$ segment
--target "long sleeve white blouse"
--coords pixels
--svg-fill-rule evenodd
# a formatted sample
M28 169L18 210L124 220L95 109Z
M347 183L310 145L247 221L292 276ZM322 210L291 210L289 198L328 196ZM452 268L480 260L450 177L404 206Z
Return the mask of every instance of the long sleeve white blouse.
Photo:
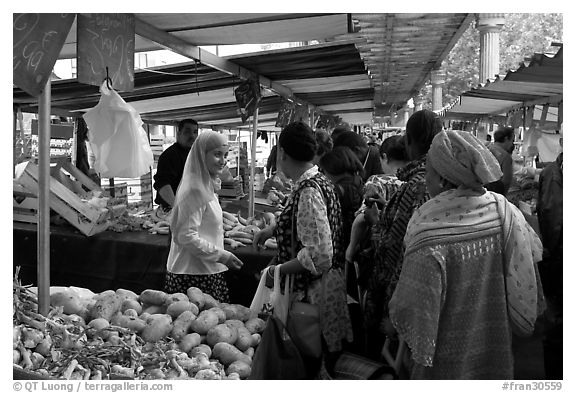
M222 218L222 210L217 197L205 205L192 211L185 209L179 209L177 220L186 224L179 226L178 234L173 232L167 266L167 271L176 274L200 275L221 273L229 269L222 263L230 256L230 252L224 249L224 234Z

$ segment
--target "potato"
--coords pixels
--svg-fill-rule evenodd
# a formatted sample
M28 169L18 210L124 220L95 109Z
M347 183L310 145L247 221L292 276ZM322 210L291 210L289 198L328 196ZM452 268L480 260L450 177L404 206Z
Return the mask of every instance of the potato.
M97 318L92 320L87 324L88 328L86 332L87 336L90 338L97 336L99 336L105 339L109 336L110 332L103 329L107 329L110 325L109 321L104 318Z
M176 318L185 311L191 311L195 316L199 314L199 310L195 303L189 302L187 297L185 301L176 301L172 303L167 307L166 312L169 315L173 318Z
M224 311L227 320L230 319L239 319L237 316L237 311L236 306L231 304L223 303L220 308Z
M250 310L249 308L239 304L230 304L222 303L221 308L225 313L227 319L237 319L243 321L243 322L248 320L250 315Z
M182 293L175 293L171 294L168 294L168 296L164 304L166 306L168 306L173 303L179 301L189 301L189 299L187 295Z
M122 340L119 336L118 332L115 331L110 333L112 334L107 338L106 342L112 345L120 345L120 343Z
M218 317L219 323L220 324L225 322L226 320L226 315L224 312L224 311L217 307L213 307L208 309L210 311L212 311L216 313Z
M120 311L124 313L127 309L132 309L136 311L138 316L142 311L142 305L135 299L130 299L126 298L128 299L124 299L121 305Z
M224 324L219 324L212 328L207 332L206 339L207 344L213 347L217 343L221 342L225 342L230 344L234 344L238 337L238 333L236 332L234 327L230 327Z
M203 292L198 288L196 287L189 287L187 291L187 295L189 299L189 301L195 303L201 311L204 308L205 300Z
M261 340L261 335L259 333L255 333L251 335L252 337L252 346L255 347L260 344Z
M196 319L196 315L191 311L188 310L181 313L176 319L173 324L173 327L171 333L171 337L178 341L184 337L189 332L191 323Z
M118 326L129 329L137 333L141 333L146 326L146 322L137 316L120 315L116 321Z
M212 353L213 358L218 359L223 365L228 366L234 362L239 360L244 362L249 365L251 365L252 359L248 356L243 353L237 348L233 345L225 342L219 342L214 345Z
M217 325L219 320L217 315L214 311L204 310L198 316L191 324L192 330L202 335L205 335L212 328Z
M144 313L153 314L165 314L166 311L166 307L161 305L151 305L145 304L144 303L142 312Z
M190 349L190 357L195 357L202 353L206 354L207 357L210 358L212 354L212 350L209 345L203 344L202 343Z
M119 288L120 289L116 289L115 293L121 298L125 300L127 299L131 299L137 301L138 301L138 294L132 291L127 289Z
M151 314L147 312L144 312L139 315L139 318L146 322L149 318L151 315Z
M229 319L224 322L224 323L229 326L232 326L236 328L243 327L245 327L243 322L237 319Z
M183 352L188 353L194 348L200 345L201 345L201 339L199 334L197 333L189 333L182 337L182 338L178 345L179 349ZM191 354L190 357L194 357Z
M82 304L79 295L75 291L67 290L63 290L65 291L52 293L50 296L50 305L57 307L63 307L63 312L68 315L73 314L80 315L85 312L86 307Z
M124 309L123 315L130 317L138 317L139 314L138 313L136 310L129 308L125 310Z
M141 337L147 342L156 342L163 338L167 336L171 333L173 327L172 320L170 316L165 314L154 314L147 320L146 325L142 332Z
M253 358L253 356L255 352L255 351L254 347L251 347L249 348L243 352L243 353L251 358Z
M111 325L121 326L120 324L120 320L123 315L120 311L117 311L110 319L110 321L109 321Z
M250 318L250 308L239 304L236 305L237 311L237 319L238 319L244 322L248 321Z
M102 298L104 298L116 293L114 290L107 290L95 295L94 298L96 301Z
M234 361L228 366L226 370L226 374L228 375L232 373L237 373L241 379L245 379L250 375L251 371L251 369L250 365L242 361Z
M266 325L266 322L260 318L255 317L257 318L248 319L244 324L245 326L251 334L263 332Z
M141 303L146 304L152 305L163 306L168 299L168 295L164 291L149 289L145 289L140 295L140 299Z
M218 308L220 307L220 302L215 299L214 297L209 294L205 293L203 293L204 301L204 307L205 309Z
M113 292L111 294L104 296L99 297L90 311L91 319L105 318L109 322L112 316L120 310L122 303L122 298L121 298Z
M146 322L141 319L137 317L127 317L126 325L125 327L137 333L141 333L144 329L146 326Z
M247 328L243 327L239 327L238 329L237 327L238 336L237 340L233 343L239 350L243 352L252 346L253 340L251 333L249 332Z

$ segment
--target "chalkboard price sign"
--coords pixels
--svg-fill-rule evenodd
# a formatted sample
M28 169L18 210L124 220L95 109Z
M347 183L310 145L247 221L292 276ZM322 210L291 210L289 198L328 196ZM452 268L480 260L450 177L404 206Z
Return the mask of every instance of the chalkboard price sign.
M76 14L65 14L13 13L13 83L32 96L36 97L40 95L45 87L74 20Z
M133 14L78 14L77 29L78 42L77 47L78 82L99 86L107 79L106 68L108 66L108 75L114 89L122 91L132 91L134 87L134 74L135 22Z

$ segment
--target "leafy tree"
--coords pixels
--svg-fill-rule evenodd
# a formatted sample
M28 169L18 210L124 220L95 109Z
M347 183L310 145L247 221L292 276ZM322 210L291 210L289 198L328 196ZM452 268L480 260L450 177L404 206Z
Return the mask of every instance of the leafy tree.
M533 13L529 14L511 13L513 14L505 14L505 24L500 33L500 62L499 73L504 74L509 70L518 69L522 61L526 58L531 58L534 53L543 53L551 50L550 45L555 42L562 42L563 34L563 14L555 14ZM446 73L446 82L443 86L443 106L455 101L460 94L479 85L480 35L474 20L454 47L442 64L442 68ZM419 93L417 100L423 101L424 107L431 108L432 87L429 80Z

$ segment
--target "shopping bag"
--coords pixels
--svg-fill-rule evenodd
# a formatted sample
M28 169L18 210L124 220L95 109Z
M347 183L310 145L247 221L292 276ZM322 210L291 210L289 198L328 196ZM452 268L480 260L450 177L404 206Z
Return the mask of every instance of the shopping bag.
M287 332L283 323L276 316L272 315L268 319L265 329L262 334L261 341L254 354L251 366L251 373L248 379L256 380L281 379L306 379L306 370L298 349Z
M279 270L276 266L274 277L274 287L271 296L271 302L273 306L273 310L272 315L268 318L265 329L262 333L261 341L254 354L251 366L251 373L248 379L258 380L277 379L302 379L306 378L306 369L303 361L298 349L287 331L285 324L288 312L289 300L289 276L286 277L284 283L284 291L282 294L280 279Z
M255 318L262 314L271 314L271 305L270 298L272 291L271 289L267 288L265 284L268 271L270 267L268 265L262 272L258 286L250 306L250 318Z
M322 355L319 309L317 305L295 301L291 303L287 323L287 330L302 355L309 357L318 358Z

